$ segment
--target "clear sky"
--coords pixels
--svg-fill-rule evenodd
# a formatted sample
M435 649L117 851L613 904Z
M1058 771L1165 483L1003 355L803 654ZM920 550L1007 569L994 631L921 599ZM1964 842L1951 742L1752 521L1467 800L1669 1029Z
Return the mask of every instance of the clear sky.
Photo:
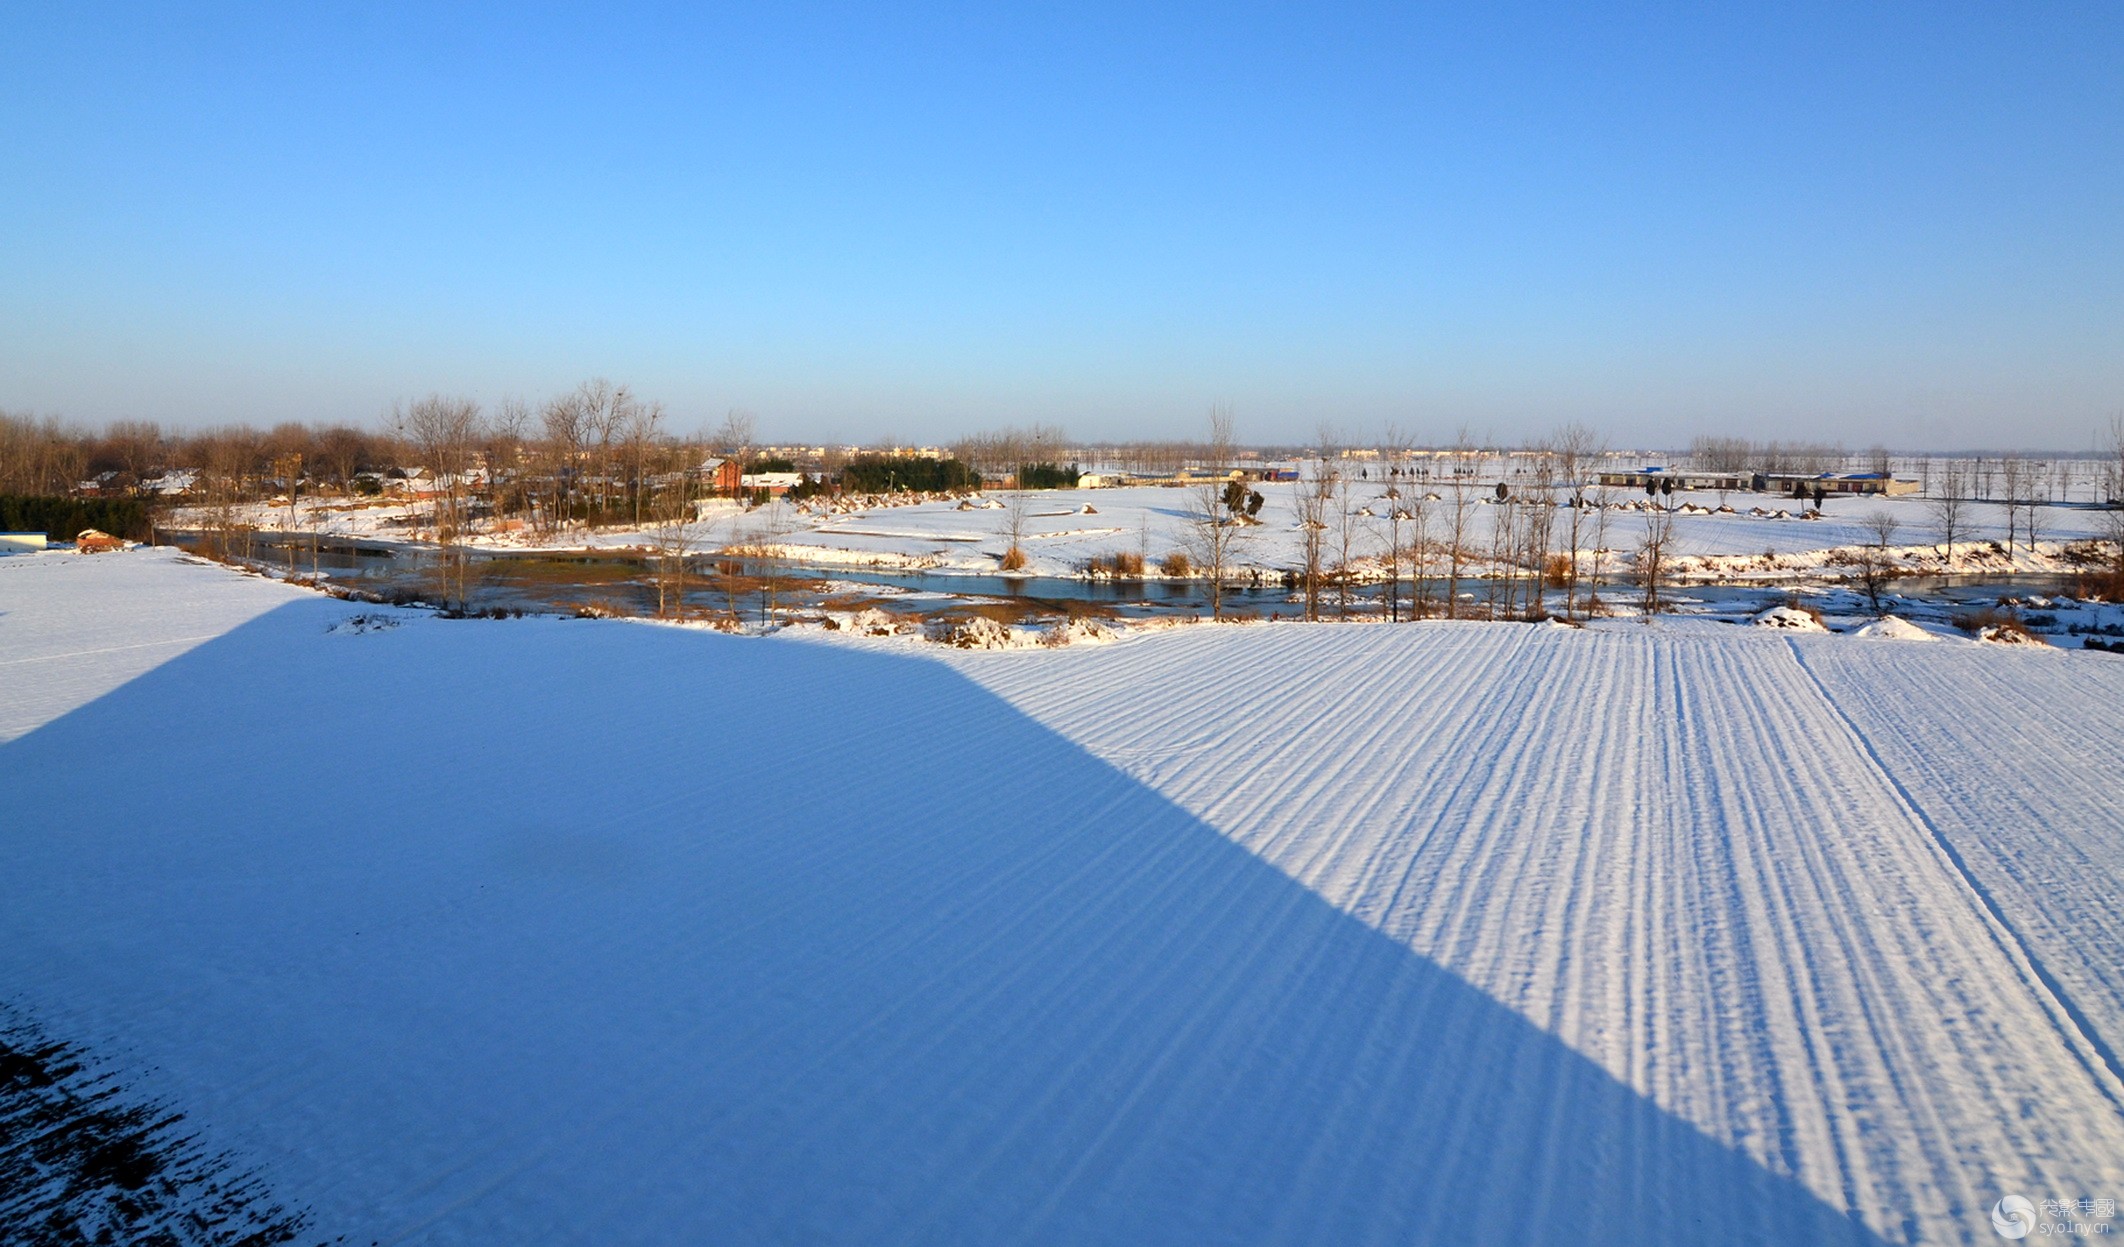
M1136 4L493 6L272 4L119 8L16 0L0 8L0 408L94 421L139 417L181 424L374 418L393 399L432 391L539 398L594 374L629 382L691 426L746 407L767 436L932 439L995 424L1049 420L1084 438L1193 435L1213 401L1232 404L1242 439L1307 438L1317 422L1516 437L1582 418L1624 443L1671 444L1703 431L1922 447L2083 446L2124 400L2124 3L1790 3L1766 5L1152 7Z

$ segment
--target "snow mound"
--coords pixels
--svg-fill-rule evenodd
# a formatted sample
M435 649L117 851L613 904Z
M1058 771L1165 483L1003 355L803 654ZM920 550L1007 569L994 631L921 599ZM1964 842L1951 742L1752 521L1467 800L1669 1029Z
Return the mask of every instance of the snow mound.
M1980 628L1975 637L1977 642L2004 645L2026 645L2041 646L2047 644L2039 638L2017 626L1995 625Z
M1794 607L1778 606L1764 611L1754 616L1750 622L1755 626L1805 632L1823 633L1829 631L1815 616L1806 611Z
M400 622L397 618L382 614L355 614L342 619L327 628L327 632L333 634L358 634L388 630L398 627Z
M1118 639L1118 633L1111 626L1094 619L1073 618L1059 622L1049 628L1044 637L1045 644L1055 647L1077 644L1102 644Z
M1887 616L1862 626L1853 632L1854 636L1875 639L1919 641L1931 641L1936 639L1932 634L1900 617Z
M1020 644L1011 628L995 620L982 616L975 616L964 620L942 625L933 634L933 639L942 644L959 648L989 650L1013 648Z
M844 616L828 616L823 623L829 630L844 630L860 636L887 637L901 634L909 630L909 625L898 617L875 608L867 608Z

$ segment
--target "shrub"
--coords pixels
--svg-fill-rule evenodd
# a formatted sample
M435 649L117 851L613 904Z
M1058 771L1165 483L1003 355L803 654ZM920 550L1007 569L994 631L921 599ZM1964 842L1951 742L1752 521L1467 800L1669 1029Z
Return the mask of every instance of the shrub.
M842 470L841 481L846 490L864 493L884 493L898 491L942 492L981 487L981 476L956 459L907 458L879 455L865 455L852 458Z
M1166 555L1160 564L1163 574L1170 577L1184 577L1190 575L1192 570L1192 561L1184 551L1175 551Z
M94 528L129 540L146 540L150 533L150 518L146 503L136 499L77 499L64 497L0 494L0 531L44 532L51 541L72 541L84 529Z
M1145 566L1143 557L1139 552L1123 551L1100 556L1094 556L1087 562L1086 570L1094 575L1141 577Z
M928 629L929 639L937 643L967 649L998 649L1010 647L1013 640L1009 626L992 618L977 614L959 618L941 617L931 622Z
M1014 545L1003 554L1001 561L1002 571L1014 571L1022 569L1026 566L1029 560L1022 548Z
M1075 488L1080 478L1079 469L1074 465L1063 467L1051 462L1027 463L1019 465L1017 475L1018 487L1022 489L1048 489Z
M2109 562L2111 554L2100 542L2093 540L2076 540L2066 544L2060 552L2063 560L2072 566L2081 567L2097 566Z
M2020 617L2010 610L1990 607L1980 607L1953 615L1949 622L1958 629L1980 640L1989 640L2010 643L2039 643Z
M2083 572L2075 578L2074 596L2086 600L2109 601L2124 601L2124 575L2113 570Z

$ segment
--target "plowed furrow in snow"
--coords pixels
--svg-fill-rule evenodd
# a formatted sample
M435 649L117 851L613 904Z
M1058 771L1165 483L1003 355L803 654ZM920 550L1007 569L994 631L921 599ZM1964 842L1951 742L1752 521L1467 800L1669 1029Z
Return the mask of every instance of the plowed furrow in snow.
M2124 1123L2046 1007L2042 992L1890 774L1781 640L1740 632L1710 636L1579 634L1518 627L1426 624L1411 628L1207 630L1179 645L1125 644L1034 673L1000 658L964 668L1064 734L1131 773L1342 908L1516 1009L1675 1113L1897 1238L1966 1238L1998 1190L2080 1190L2124 1183ZM1243 655L1281 679L1232 698L1223 729L1189 734L1190 688Z
M2124 942L2124 804L2124 714L2124 663L2080 655L1955 647L1898 647L1891 664L1868 652L1815 644L1804 651L1804 662L1883 766L1893 771L1928 822L2072 1008L2113 1069L2124 1051L2124 958L2113 954Z

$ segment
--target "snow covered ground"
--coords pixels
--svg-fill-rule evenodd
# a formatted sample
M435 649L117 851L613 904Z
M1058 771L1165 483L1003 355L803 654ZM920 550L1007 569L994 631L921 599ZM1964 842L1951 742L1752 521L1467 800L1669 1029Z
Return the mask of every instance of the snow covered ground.
M1908 570L1945 570L1932 545L1935 525L1929 503L1917 497L1833 499L1821 519L1799 519L1794 502L1766 495L1732 494L1726 500L1733 513L1717 514L1718 494L1676 496L1674 506L1697 508L1678 513L1669 552L1680 572L1736 579L1766 573L1788 577L1834 570L1837 550L1875 540L1863 519L1880 509L1898 517L1899 535L1894 544ZM813 517L781 543L808 560L993 572L1007 547L1008 511L1000 507L963 510L954 501ZM1141 551L1153 563L1172 552L1189 550L1188 518L1196 495L1186 488L1144 487L1029 493L1024 544L1028 574L1075 574L1094 556ZM2022 551L2012 560L1980 553L1980 543L2006 537L2005 509L1987 504L1967 504L1957 545L1957 571L2060 571L2059 545L2100 534L2103 513L2083 508L2045 507L2041 523L2042 555ZM1265 504L1236 556L1242 565L1282 570L1303 565L1295 484L1260 484ZM1348 485L1356 512L1353 560L1376 560L1387 547L1385 482L1352 480ZM1628 508L1633 496L1614 490L1603 537L1586 521L1580 548L1589 552L1602 544L1616 553L1607 568L1620 571L1646 529L1646 515ZM1498 509L1471 489L1468 546L1486 551ZM1429 502L1427 537L1432 543L1446 540L1450 498ZM1329 533L1327 558L1338 557L1339 533ZM1558 520L1556 543L1561 549L1567 519Z
M1761 494L1694 492L1674 496L1675 533L1667 551L1676 574L1713 580L1788 579L1841 573L1840 552L1877 540L1865 518L1884 510L1899 521L1892 547L1899 570L1914 573L2053 573L2073 570L2061 556L2065 545L2106 534L2106 513L2084 505L2040 507L2037 551L2026 550L2026 514L2015 519L2017 546L2010 556L1985 545L2006 540L2008 515L2000 504L1965 503L1952 564L1944 558L1932 503L1920 496L1831 498L1819 519L1802 518L1793 500ZM808 564L994 573L1008 547L1009 491L998 491L970 500L948 499L869 506L816 502L803 509L782 502L764 510L719 507L696 530L700 547L767 543ZM1189 515L1197 503L1195 490L1173 486L1027 492L1023 510L1024 575L1080 575L1090 558L1141 552L1153 566L1169 553L1189 551ZM1263 483L1264 506L1235 555L1242 566L1281 571L1303 565L1295 484ZM1604 570L1623 571L1647 528L1641 495L1613 489L1604 533L1587 520L1580 548L1613 550ZM420 508L401 505L319 512L318 528L338 537L374 536L403 541L419 534ZM1385 481L1349 481L1355 517L1352 562L1377 561L1387 547ZM616 529L543 538L520 532L475 537L475 544L501 549L616 548L650 544L645 532ZM1487 551L1492 524L1500 513L1481 486L1470 488L1468 547ZM260 506L251 517L267 530L308 524L302 515ZM1428 504L1427 539L1445 541L1450 494ZM1568 519L1558 520L1555 547L1561 550ZM1338 533L1328 540L1330 561L1339 554ZM1424 489L1404 483L1405 492L1437 492L1436 482Z
M1994 1200L2113 1198L2124 1192L2124 807L2123 660L2104 654L1677 622L1596 630L1502 624L1191 626L1068 650L968 654L899 641L748 638L624 621L460 621L346 603L156 550L0 559L0 998L54 1039L82 1046L310 1219L308 1237L419 1243L914 1242L1990 1242Z

